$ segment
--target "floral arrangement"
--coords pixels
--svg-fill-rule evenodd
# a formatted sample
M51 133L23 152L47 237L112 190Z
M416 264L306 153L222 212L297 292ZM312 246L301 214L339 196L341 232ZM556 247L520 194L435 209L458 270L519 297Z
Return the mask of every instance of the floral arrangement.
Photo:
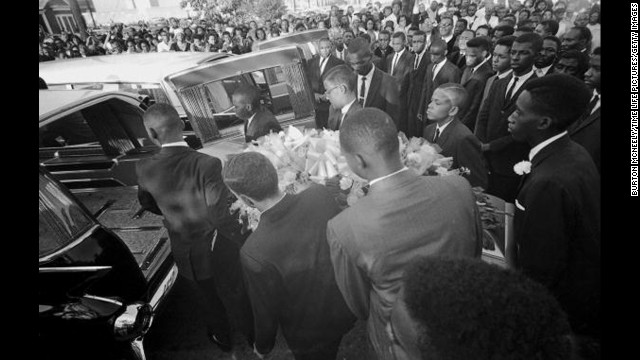
M368 181L359 177L351 171L340 149L339 131L308 129L301 130L291 126L284 131L269 134L253 141L252 145L246 148L245 152L254 151L265 155L277 169L280 189L285 192L293 194L301 192L313 183L326 185L333 194L341 207L352 206L355 202L366 194ZM400 131L399 138L401 160L409 169L420 175L430 175L443 176L468 174L468 169L450 169L454 159L440 155L441 150L438 145L433 144L422 138L408 138ZM231 211L239 210L242 221L248 221L249 229L256 229L260 215L257 209L246 206L240 199L231 206Z

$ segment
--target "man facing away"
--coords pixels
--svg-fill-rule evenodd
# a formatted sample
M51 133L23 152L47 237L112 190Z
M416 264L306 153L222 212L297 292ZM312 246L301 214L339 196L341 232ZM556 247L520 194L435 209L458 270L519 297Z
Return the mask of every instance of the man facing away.
M261 213L259 226L249 237L239 253L255 319L255 352L261 358L273 350L279 326L296 360L322 360L335 359L343 335L352 328L355 318L345 303L335 281L326 237L327 221L341 211L333 197L324 186L314 185L296 195L286 194L279 190L277 170L265 156L256 152L245 152L237 155L229 160L224 169L224 181L234 193L248 205L257 208Z
M248 143L272 132L276 133L283 130L274 115L270 111L260 104L259 89L249 85L241 85L234 93L232 97L232 102L236 110L236 116L244 121L244 127L245 141Z
M221 179L221 160L192 150L183 139L184 124L176 111L171 105L159 103L151 106L144 114L144 125L151 140L162 148L153 157L139 161L135 167L139 186L138 198L143 209L164 216L164 224L168 231L173 255L181 277L194 289L199 307L207 326L208 338L225 352L232 348L230 319L237 319L239 328L251 339L251 313L242 282L239 253L244 237L240 235L240 228L236 218L229 213L229 205L235 199Z
M328 129L333 130L339 130L342 123L352 116L355 111L362 108L358 102L356 92L357 76L349 66L345 65L339 65L328 72L324 80L324 86L326 90L325 97L330 101L331 105L329 111Z
M509 131L516 141L527 143L531 149L528 155L530 170L524 177L515 202L516 210L514 217L514 242L507 254L507 260L526 275L546 286L558 300L568 315L573 331L580 336L582 344L589 344L588 350L597 350L600 336L600 286L601 276L600 253L601 230L600 225L600 176L591 157L585 148L570 139L566 130L584 111L593 92L579 80L564 74L552 74L526 83L516 102L517 111L509 117ZM590 359L599 357L585 356Z
M329 221L327 233L337 284L352 312L359 318L367 321L368 336L376 354L365 358L370 359L393 359L390 340L385 329L389 321L389 314L397 294L405 265L415 257L427 255L447 255L465 257L479 257L481 250L480 244L482 232L474 195L468 182L460 177L419 176L403 166L399 153L399 143L397 131L392 119L379 109L365 108L355 113L348 122L344 123L340 131L340 145L350 168L356 175L368 180L370 185L367 195Z

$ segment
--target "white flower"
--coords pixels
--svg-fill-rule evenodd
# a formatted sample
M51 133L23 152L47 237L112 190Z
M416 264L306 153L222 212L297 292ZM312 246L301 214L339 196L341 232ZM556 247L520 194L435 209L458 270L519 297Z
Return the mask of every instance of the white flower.
M340 180L340 187L342 190L346 190L350 188L353 184L353 179L352 179L348 177L342 177Z
M522 161L516 164L515 164L513 168L516 174L521 175L527 174L530 173L532 164L528 161Z
M422 157L417 153L410 153L408 154L407 155L407 162L411 164L412 165L419 166L422 161Z

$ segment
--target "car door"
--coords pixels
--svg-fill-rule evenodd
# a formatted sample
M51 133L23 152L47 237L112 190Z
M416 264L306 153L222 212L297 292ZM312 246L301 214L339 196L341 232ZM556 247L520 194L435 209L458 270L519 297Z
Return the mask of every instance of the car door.
M240 151L244 145L243 121L237 117L231 99L234 91L241 85L250 84L261 89L261 103L275 115L283 128L290 125L311 127L315 126L315 115L313 94L304 70L304 57L303 50L296 46L286 46L279 48L245 54L192 68L166 77L165 81L175 89L193 127L203 144L203 152L219 157L222 155L214 151L210 153L213 144L218 149L226 148L226 152Z

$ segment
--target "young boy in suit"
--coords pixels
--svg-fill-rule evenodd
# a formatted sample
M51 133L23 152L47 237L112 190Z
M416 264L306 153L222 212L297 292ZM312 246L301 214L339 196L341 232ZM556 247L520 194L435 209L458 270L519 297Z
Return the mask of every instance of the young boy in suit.
M466 104L468 93L462 85L455 83L447 83L438 87L433 94L427 108L427 117L432 123L425 128L423 137L427 140L439 145L442 149L441 155L454 158L452 168L465 167L471 171L466 177L472 187L478 186L486 189L488 181L488 174L481 151L481 144L477 137L460 121L459 116Z

